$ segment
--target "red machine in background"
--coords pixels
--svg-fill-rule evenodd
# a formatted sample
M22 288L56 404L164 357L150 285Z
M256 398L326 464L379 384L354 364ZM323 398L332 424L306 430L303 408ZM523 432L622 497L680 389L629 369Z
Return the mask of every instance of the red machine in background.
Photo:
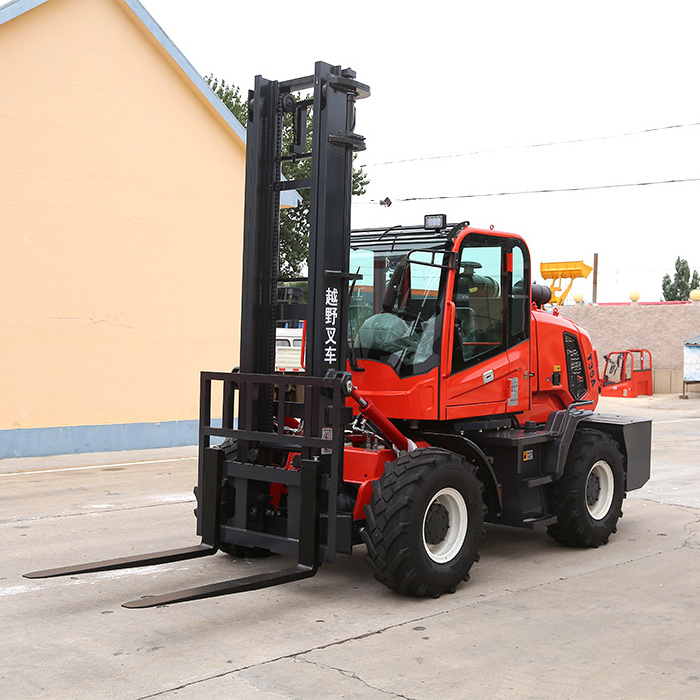
M650 351L646 349L629 349L609 353L606 357L602 390L602 395L630 398L642 395L653 395L652 368L652 359Z

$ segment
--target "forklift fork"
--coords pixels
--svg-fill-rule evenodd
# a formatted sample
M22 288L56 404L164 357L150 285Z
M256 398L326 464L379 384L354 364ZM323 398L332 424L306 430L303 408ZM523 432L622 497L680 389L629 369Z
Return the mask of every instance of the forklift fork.
M315 576L319 565L316 553L315 523L316 519L315 497L316 483L316 469L314 463L306 463L301 470L301 493L303 517L300 530L298 563L294 566L270 572L192 588L156 596L148 596L122 604L126 608L144 608L206 598L259 589ZM216 544L218 538L223 459L223 450L213 447L204 450L200 507L202 515L202 541L199 545L141 555L137 555L26 573L23 577L31 579L55 577L156 565L213 555L218 551Z

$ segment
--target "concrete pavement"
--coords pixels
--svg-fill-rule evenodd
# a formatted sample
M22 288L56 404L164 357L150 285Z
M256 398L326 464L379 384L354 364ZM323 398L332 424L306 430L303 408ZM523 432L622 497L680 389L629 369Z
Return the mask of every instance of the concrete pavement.
M0 697L7 700L37 698L183 699L242 698L256 700L355 698L362 700L386 698L694 698L700 696L700 614L697 602L700 565L700 398L655 397L601 400L600 411L642 415L654 418L652 481L627 499L618 532L608 545L592 551L560 547L543 533L489 526L471 581L437 600L402 599L374 581L360 549L308 580L260 591L145 610L121 609L120 602L281 566L282 559L236 560L221 554L203 560L51 580L26 580L20 574L34 569L195 544L192 489L196 476L195 449L0 461L0 539L3 555L0 565Z

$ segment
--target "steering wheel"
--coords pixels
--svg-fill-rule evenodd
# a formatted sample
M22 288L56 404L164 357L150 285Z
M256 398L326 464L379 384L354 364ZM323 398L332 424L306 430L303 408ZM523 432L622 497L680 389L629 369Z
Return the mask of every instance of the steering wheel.
M396 315L403 320L410 324L417 322L415 325L415 330L421 331L422 327L422 322L420 316L414 313L407 308L397 310Z

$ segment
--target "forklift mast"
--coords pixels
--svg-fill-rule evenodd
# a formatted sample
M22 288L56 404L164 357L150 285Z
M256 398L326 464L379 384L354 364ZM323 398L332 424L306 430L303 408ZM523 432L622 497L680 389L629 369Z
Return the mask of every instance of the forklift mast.
M308 268L309 291L306 316L307 350L307 376L324 377L329 370L345 370L347 355L348 264L350 244L350 202L352 186L352 153L364 149L364 138L354 133L356 99L369 95L368 87L357 82L353 71L318 62L313 76L279 82L256 76L254 89L249 93L245 203L240 366L243 373L274 373L275 332L278 316L280 191L310 189L310 218ZM302 180L285 180L282 176L282 163L311 158L311 178ZM287 153L284 149L282 134L285 113L294 115L294 139ZM270 417L266 415L267 401L254 399L255 426L262 428ZM294 93L313 89L313 97L297 99ZM312 134L312 149L307 152L307 132L310 125Z
M199 482L202 487L201 502L223 503L219 485L223 478L235 492L235 505L229 513L220 507L198 508L198 533L211 544L257 547L295 556L310 567L334 561L337 548L337 496L343 477L343 427L350 415L344 401L351 388L347 366L348 279L353 152L364 149L364 138L354 132L356 100L369 95L369 88L355 80L355 72L318 61L314 75L280 82L256 76L254 89L249 92L242 295L240 371L232 374L203 372L201 392ZM304 309L278 302L281 191L309 189L308 301ZM306 321L306 374L286 377L274 371L277 321L291 317ZM287 500L286 517L268 518L270 484L283 484ZM284 162L311 159L310 178L286 180L281 172ZM218 428L212 418L212 384L223 383L222 427ZM214 447L212 437L236 440L236 453L233 457ZM285 114L293 121L293 139L287 145L283 136ZM289 421L303 423L303 434L289 429ZM290 452L299 455L293 469L285 461ZM220 477L207 476L208 468Z

